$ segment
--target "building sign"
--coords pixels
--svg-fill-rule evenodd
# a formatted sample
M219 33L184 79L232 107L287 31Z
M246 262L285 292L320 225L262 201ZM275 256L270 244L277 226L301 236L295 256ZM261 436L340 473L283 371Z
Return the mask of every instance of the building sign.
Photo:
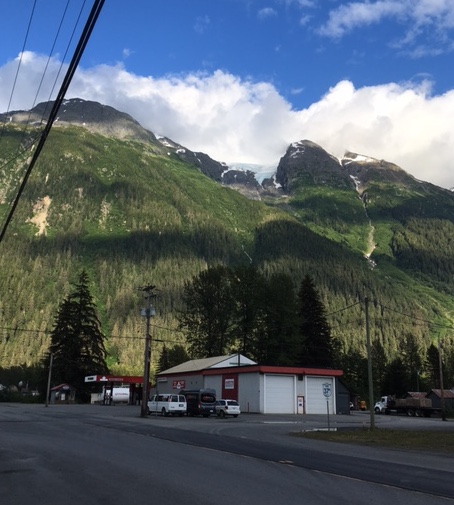
M225 379L224 384L224 389L228 390L232 390L235 389L235 385L234 380L233 378L228 378L230 379Z
M174 380L172 385L173 389L178 389L178 390L186 388L185 387L185 380Z
M323 383L322 388L323 386L323 393L324 397L328 398L331 397L332 394L331 383Z

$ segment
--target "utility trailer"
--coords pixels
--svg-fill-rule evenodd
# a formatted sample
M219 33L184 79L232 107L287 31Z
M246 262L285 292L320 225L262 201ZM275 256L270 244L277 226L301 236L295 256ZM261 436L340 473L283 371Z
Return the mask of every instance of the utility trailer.
M396 399L392 394L387 396L382 396L380 401L376 402L374 409L375 413L379 414L383 413L388 415L393 413L400 414L404 414L409 416L426 417L431 417L432 414L441 414L441 408L436 408L432 406L432 400L428 398L412 398Z

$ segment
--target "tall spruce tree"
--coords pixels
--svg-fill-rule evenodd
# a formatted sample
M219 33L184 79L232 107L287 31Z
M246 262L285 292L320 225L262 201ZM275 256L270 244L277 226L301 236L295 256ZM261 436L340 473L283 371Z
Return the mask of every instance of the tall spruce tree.
M102 333L95 305L88 286L89 280L86 272L82 270L74 291L65 298L60 304L51 335L51 343L45 361L47 366L51 353L53 357L52 376L52 384L68 383L80 391L80 395L85 390L84 378L88 375L109 373L106 361L106 352L104 344L104 337Z
M298 332L297 301L293 279L285 273L277 273L271 275L266 282L266 290L262 298L264 318L260 338L256 340L253 358L262 365L285 366L297 366L296 351L298 347Z
M302 280L298 294L299 304L300 330L301 344L299 355L299 362L300 366L304 366L330 368L334 368L334 347L329 325L328 325L325 314L325 309L316 290L314 282L310 276L306 275Z
M160 372L176 366L189 360L189 356L185 349L182 345L177 344L172 347L168 348L164 345L159 357L157 371Z
M232 328L235 345L238 350L245 355L253 359L259 359L259 351L264 333L265 318L266 292L267 284L264 275L255 267L251 265L242 265L231 270L231 281L230 285L234 302L233 323Z
M185 307L179 314L179 328L186 333L189 346L189 352L192 358L200 358L211 357L225 354L232 343L231 328L234 305L230 284L230 272L224 265L209 268L193 278L191 282L186 282L182 296Z
M440 367L440 360L439 349L432 343L429 347L427 351L427 369L430 383L432 388L440 389L441 385L441 381L440 378L441 374ZM442 367L443 369L443 362Z

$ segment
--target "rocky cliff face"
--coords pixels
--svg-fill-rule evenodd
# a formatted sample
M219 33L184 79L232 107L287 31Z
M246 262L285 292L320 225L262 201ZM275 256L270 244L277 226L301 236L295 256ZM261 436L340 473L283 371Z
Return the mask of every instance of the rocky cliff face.
M418 181L394 164L348 151L340 161L316 144L308 140L302 140L291 144L277 166L275 175L259 184L253 172L230 167L225 163L214 160L205 153L194 152L166 137L159 137L144 128L130 116L111 107L96 102L77 99L64 100L54 126L74 125L83 127L94 133L126 140L134 140L153 144L154 149L175 157L195 167L201 172L215 181L238 191L250 199L259 199L265 196L271 197L291 194L299 188L306 186L325 185L338 188L355 189L361 194L367 188L369 181L380 181L410 186L432 185ZM43 102L29 111L16 111L0 115L1 122L32 125L39 125L46 121L52 107L52 102Z
M229 168L226 164L212 159L206 153L194 152L166 137L159 137L144 128L128 114L119 111L109 106L103 105L97 102L78 99L70 99L64 101L54 126L74 125L83 127L94 133L117 138L123 140L134 140L152 143L170 155L174 155L183 161L194 166L204 174L217 182L231 187L242 193L249 198L255 199L259 198L260 186L256 180L253 172L234 169ZM29 111L14 111L6 115L0 113L0 120L12 123L38 125L46 121L51 110L53 102L42 102Z
M316 185L325 184L337 187L354 188L353 182L338 159L331 155L318 145L308 140L304 140L290 145L286 153L281 159L278 166L275 179L285 193L290 194L299 187L306 185Z
M423 183L417 180L395 164L351 152L346 152L344 156L340 161L345 170L354 181L356 185L358 192L362 193L371 181L391 183L397 185L412 187L419 186L430 183Z
M142 127L139 123L130 116L111 107L96 102L77 99L70 99L64 101L54 124L55 126L64 125L72 125L81 126L92 132L121 139L126 139L137 140L156 143L156 139L155 135ZM44 102L39 104L29 111L14 111L7 114L1 114L0 117L3 121L20 124L28 124L35 126L46 122L52 108L53 102Z
M259 199L261 187L257 181L253 172L248 170L239 170L230 167L225 163L214 160L204 153L200 152L194 152L180 145L165 137L161 137L157 139L169 149L169 154L173 154L183 161L194 166L207 176L219 183L230 187L238 191L250 199Z

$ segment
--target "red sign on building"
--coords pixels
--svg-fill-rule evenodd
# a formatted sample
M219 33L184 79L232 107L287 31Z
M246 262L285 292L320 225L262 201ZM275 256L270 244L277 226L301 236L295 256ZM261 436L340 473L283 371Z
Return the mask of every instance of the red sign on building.
M178 389L178 390L186 388L185 387L185 380L174 380L173 383L173 389Z

